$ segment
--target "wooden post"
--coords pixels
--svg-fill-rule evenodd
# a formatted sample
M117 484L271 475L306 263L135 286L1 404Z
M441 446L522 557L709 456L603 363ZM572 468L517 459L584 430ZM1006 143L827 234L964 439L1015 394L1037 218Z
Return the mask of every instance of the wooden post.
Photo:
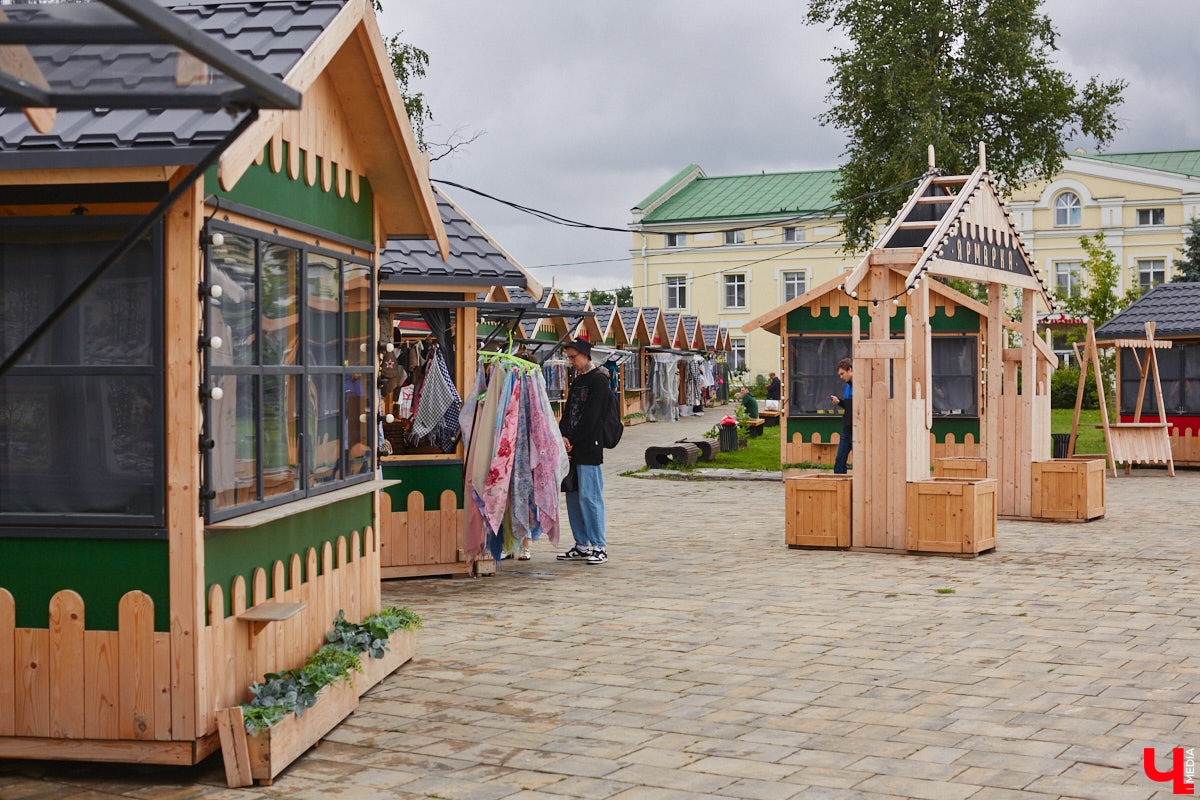
M986 394L985 429L980 432L985 437L983 453L988 463L988 477L1000 479L999 464L999 455L1000 397L1003 374L1002 356L1004 331L1003 326L1004 309L1001 285L993 283L988 285L987 349L985 367L987 372L986 381Z
M1026 287L1022 293L1022 317L1021 324L1022 346L1022 385L1019 397L1018 441L1014 454L1016 461L1014 465L1016 484L1015 510L1017 516L1026 517L1031 516L1032 500L1032 464L1039 445L1033 438L1037 427L1034 422L1034 413L1038 383L1036 364L1037 351L1033 340L1036 335L1035 291Z
M1147 358L1150 362L1153 377L1159 416L1164 431L1169 427L1161 387L1161 382L1157 362L1156 350L1154 346L1154 336L1156 328L1156 323L1148 320L1145 324L1148 345ZM1175 476L1173 456L1168 439L1168 446L1166 450L1168 458L1167 465L1169 476ZM1116 389L1119 415L1119 383ZM1140 412L1140 401L1138 408ZM1119 364L1119 354L1117 358Z
M167 211L165 229L165 392L166 445L167 525L169 548L169 593L170 603L172 735L177 740L190 740L206 734L198 707L198 693L206 678L199 642L204 626L203 545L203 521L199 514L198 494L201 483L200 457L197 448L202 425L199 396L201 375L197 346L201 331L201 308L197 288L202 274L198 240L204 192L202 180L194 185Z

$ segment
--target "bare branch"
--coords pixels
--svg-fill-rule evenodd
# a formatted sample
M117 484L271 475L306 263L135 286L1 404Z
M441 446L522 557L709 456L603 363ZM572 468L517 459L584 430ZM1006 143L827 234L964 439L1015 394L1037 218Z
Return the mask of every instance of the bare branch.
M456 151L473 143L486 134L485 130L477 130L464 139L462 132L461 125L448 137L448 141L443 143L429 142L430 161L436 161L449 156ZM433 156L434 148L445 148L440 152Z

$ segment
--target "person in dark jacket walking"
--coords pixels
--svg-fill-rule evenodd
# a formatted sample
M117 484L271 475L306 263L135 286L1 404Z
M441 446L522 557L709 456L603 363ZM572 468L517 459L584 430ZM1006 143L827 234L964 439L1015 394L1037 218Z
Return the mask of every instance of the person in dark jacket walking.
M774 372L770 372L766 392L765 410L770 411L779 411L781 398L781 380Z
M852 416L853 394L852 390L853 368L853 361L849 358L843 358L837 365L837 374L845 383L842 399L832 394L830 398L831 402L842 407L843 411L843 427L835 460L834 474L846 474L848 457L852 449Z
M591 361L591 345L587 340L577 339L564 347L564 353L578 373L570 384L560 424L560 428L571 463L571 471L567 478L566 505L575 545L569 550L556 556L559 561L585 561L589 564L602 564L607 561L602 467L603 453L601 426L607 399L604 394L611 391L607 374Z

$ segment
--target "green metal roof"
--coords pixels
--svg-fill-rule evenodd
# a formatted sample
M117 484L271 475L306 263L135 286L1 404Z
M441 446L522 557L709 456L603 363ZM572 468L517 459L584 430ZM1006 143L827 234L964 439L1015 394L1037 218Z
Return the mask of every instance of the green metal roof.
M1082 157L1112 162L1192 176L1200 176L1200 150L1174 150L1125 153L1089 154L1075 154L1070 157Z
M667 191L674 186L688 174L695 170L699 169L698 165L693 163L682 169L643 200L634 207L637 209L644 209L648 207L653 203Z
M680 191L645 216L643 223L789 216L819 210L832 205L838 170L813 171L696 178ZM665 185L653 197L665 190Z

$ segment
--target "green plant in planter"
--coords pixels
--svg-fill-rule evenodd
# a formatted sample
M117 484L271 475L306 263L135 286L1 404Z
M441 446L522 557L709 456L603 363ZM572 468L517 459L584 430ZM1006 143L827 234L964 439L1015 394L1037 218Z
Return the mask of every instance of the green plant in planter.
M291 713L302 716L305 709L313 706L321 689L349 676L352 671L362 672L361 654L365 652L372 658L382 658L389 649L388 642L392 633L399 629L418 630L423 626L420 617L407 608L388 607L369 616L361 624L347 621L343 611L339 611L332 630L327 633L328 642L307 659L303 668L265 675L263 682L254 684L249 688L254 696L250 703L242 704L244 724L248 732L255 733L269 728Z

